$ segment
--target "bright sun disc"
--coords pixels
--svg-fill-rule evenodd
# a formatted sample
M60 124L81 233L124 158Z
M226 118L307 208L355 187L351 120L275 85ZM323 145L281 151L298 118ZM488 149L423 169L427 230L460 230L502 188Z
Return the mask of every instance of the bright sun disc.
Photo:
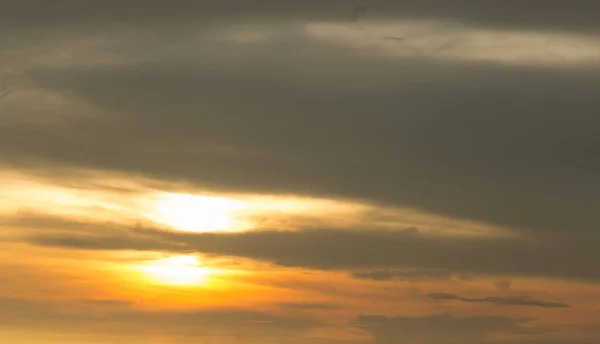
M223 198L203 196L176 194L166 194L156 204L155 209L157 221L182 230L197 232L216 231L235 230L237 225L235 216L237 212L247 207L242 201Z
M201 267L197 258L193 256L177 256L168 258L160 259L142 267L141 270L153 281L160 284L182 286L201 285L206 283L211 275L215 273L215 270Z

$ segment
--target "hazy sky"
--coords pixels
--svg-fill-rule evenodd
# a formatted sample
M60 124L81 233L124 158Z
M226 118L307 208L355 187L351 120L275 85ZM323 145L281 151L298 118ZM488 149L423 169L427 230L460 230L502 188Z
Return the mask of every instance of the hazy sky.
M600 202L600 29L598 0L444 0L286 1L266 0L140 1L13 0L0 10L0 337L15 344L274 343L320 344L341 343L406 344L590 344L600 342L600 223L596 209Z

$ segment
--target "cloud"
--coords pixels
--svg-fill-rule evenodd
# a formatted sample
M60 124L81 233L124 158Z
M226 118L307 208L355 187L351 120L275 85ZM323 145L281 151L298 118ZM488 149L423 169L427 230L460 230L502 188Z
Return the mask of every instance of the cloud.
M466 221L512 230L513 236L456 238L429 235L424 225L417 231L389 231L375 225L352 229L304 222L297 231L259 230L245 233L177 233L153 227L47 218L2 219L2 240L21 240L29 244L92 250L140 250L245 257L285 266L344 271L357 278L386 281L436 279L468 275L517 275L599 280L597 197L600 192L598 38L597 1L525 0L511 3L434 0L369 0L373 7L359 20L351 21L352 5L345 1L212 0L166 5L160 0L95 2L25 0L0 9L0 69L0 169L42 174L54 183L89 189L91 181L82 177L81 171L123 176L207 191L320 197L355 202L383 209L408 209L437 216L444 228L460 229ZM200 312L148 314L111 300L70 303L76 310L102 309L114 312L105 323L116 334L170 323L169 331L213 334L237 341L230 328L241 329L244 337L263 344L300 336L323 324L250 312ZM450 342L479 344L500 334L528 335L527 321L495 317L460 318L456 316L390 317L362 315L352 327L372 334L378 343L416 342L423 343ZM32 322L46 328L79 324L93 332L97 320L84 312L64 311L61 306L1 300L0 323L30 330ZM517 310L533 312L563 304L521 298L468 298L455 294L445 294L456 302L530 306ZM288 304L287 309L316 310L326 303ZM48 194L27 206L48 202L46 209L58 198ZM372 219L386 223L391 217L377 212ZM401 41L383 40L383 36L407 36Z
M209 340L216 338L223 340L243 340L249 343L275 343L287 338L310 341L303 335L315 327L322 326L321 322L292 315L283 316L247 310L208 310L186 311L160 311L139 309L125 302L111 301L86 300L55 302L37 302L19 299L0 299L0 316L2 329L34 329L38 332L45 333L67 326L77 329L69 334L87 335L96 340L103 340L125 338L135 335L140 339L152 337L152 328L158 326L164 330L163 335L179 341L189 338Z
M179 311L175 310L163 311L142 309L133 304L117 300L75 300L58 302L36 301L15 298L11 299L0 299L0 328L4 331L23 331L45 335L47 339L60 337L56 342L69 343L100 341L122 341L136 343L147 342L157 337L157 327L162 338L183 343L194 342L199 340L220 343L239 341L246 343L323 343L322 339L335 340L330 334L336 334L341 342L351 334L362 343L366 340L378 344L388 344L402 342L413 342L427 344L449 343L472 344L482 344L497 335L508 335L513 339L497 341L503 344L526 343L549 344L562 344L567 342L548 340L527 341L528 335L546 335L547 331L529 328L528 324L534 319L518 318L514 319L497 316L481 316L461 317L451 314L439 314L419 317L405 316L360 315L346 320L342 327L293 314L272 314L264 312L232 309L226 310L215 309ZM69 332L59 332L66 326L75 330ZM28 338L25 332L16 337L20 340Z
M55 127L11 122L0 128L0 144L3 164L25 168L33 166L49 171L54 166L127 172L169 181L185 181L199 187L261 193L288 193L348 198L414 208L454 218L467 218L520 229L525 228L568 237L597 236L598 220L593 200L600 189L600 181L595 172L600 164L595 149L600 126L596 117L599 77L588 68L521 68L471 63L442 64L415 59L383 60L373 56L359 56L345 48L310 39L293 28L281 29L282 37L261 45L241 45L207 38L212 30L197 28L201 34L184 36L169 54L158 35L146 34L114 49L129 57L137 44L142 51L157 52L140 57L138 63L115 66L81 66L29 69L27 75L40 89L51 90L100 110L106 115L61 121Z
M324 2L313 0L292 3L273 0L258 0L246 1L236 0L192 2L168 6L157 0L143 1L132 1L125 4L115 0L110 0L97 3L82 3L68 0L56 1L51 4L41 0L32 0L13 4L3 9L0 16L0 22L5 27L51 27L57 25L50 18L72 25L93 26L103 22L124 23L132 25L161 27L165 29L199 21L238 20L242 18L259 19L303 19L314 17L336 20L350 20L355 3L350 4L343 0L336 0ZM454 2L450 5L443 0L409 0L400 2L389 0L370 0L366 2L371 7L365 16L454 20L494 28L532 28L550 30L570 30L583 32L598 31L599 25L592 14L598 9L598 3L592 0L579 0L576 6L557 0L531 0L515 2L475 2L462 0Z
M453 294L437 293L431 293L426 296L431 299L439 301L454 300L470 303L488 303L501 305L526 306L549 308L570 308L570 305L556 302L547 302L524 297L496 297L474 298L468 298Z
M470 27L456 22L405 20L388 21L375 19L363 21L360 26L354 26L347 23L315 22L307 24L306 30L311 36L334 45L348 46L358 53L375 55L379 54L390 59L415 59L439 61L468 62L491 64L504 64L517 66L565 68L583 66L597 67L600 56L600 40L593 36L553 32L499 29L493 30L477 27Z
M370 271L363 271L353 272L351 275L356 278L362 279L382 281L403 280L411 281L430 280L449 280L454 276L453 272L441 270L403 270L399 271L389 270L372 270Z
M507 280L500 280L498 281L493 283L495 287L501 291L503 291L505 292L510 290L511 288L511 282Z
M458 274L506 274L557 277L595 280L600 278L595 263L598 258L597 250L582 250L580 246L573 246L566 243L541 242L516 237L439 237L404 231L375 230L305 229L293 231L260 230L236 233L198 233L167 231L150 227L104 229L99 231L91 224L77 233L68 232L24 233L19 238L35 244L93 250L153 250L186 253L196 252L210 255L244 257L282 265L320 269L354 270L358 277L397 278L388 273L365 275L364 270L437 271L452 271Z
M297 309L308 310L327 310L338 309L340 305L337 305L329 303L295 303L291 302L293 303L287 303L281 304L279 305L285 308Z
M439 343L458 344L477 344L486 342L491 335L500 333L525 334L533 331L523 326L531 319L514 319L492 316L471 317L463 318L447 314L441 314L425 317L388 317L376 315L362 315L357 318L356 326L364 329L374 335L376 344L389 344L403 342L410 343L435 344Z

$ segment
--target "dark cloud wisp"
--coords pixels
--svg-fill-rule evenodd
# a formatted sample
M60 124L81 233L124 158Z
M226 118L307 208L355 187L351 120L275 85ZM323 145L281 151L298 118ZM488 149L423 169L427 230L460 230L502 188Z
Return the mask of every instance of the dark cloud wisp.
M207 254L211 255L243 257L272 262L280 265L322 269L356 270L359 274L366 269L427 270L453 271L459 274L511 274L562 277L582 279L596 279L600 278L595 262L599 259L597 250L581 251L582 247L511 238L457 238L431 237L417 233L372 230L368 231L331 230L271 231L257 231L238 233L192 233L158 230L150 228L108 230L96 232L91 224L89 230L79 233L36 233L24 236L25 240L39 245L98 250L151 250Z
M464 297L459 295L442 293L431 293L426 296L432 300L441 301L454 300L469 303L486 303L510 306L526 306L548 308L570 308L570 305L562 303L542 301L530 298L522 297L495 297L473 298Z

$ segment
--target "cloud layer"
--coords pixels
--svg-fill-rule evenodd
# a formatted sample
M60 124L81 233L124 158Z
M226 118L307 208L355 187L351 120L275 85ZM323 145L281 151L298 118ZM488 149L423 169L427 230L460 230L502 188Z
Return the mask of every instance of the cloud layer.
M564 234L574 231L590 234L598 224L593 204L600 187L595 172L599 164L594 153L599 125L595 115L597 78L585 69L542 69L455 63L451 65L401 59L391 61L354 55L351 51L310 40L291 31L289 36L264 45L247 46L201 39L172 56L143 57L140 63L117 66L38 68L28 71L29 78L40 87L93 105L108 116L63 121L50 127L23 123L4 124L1 138L4 161L15 163L38 161L71 166L133 172L173 180L185 180L205 187L263 192L286 192L356 198L423 209L435 213ZM151 44L143 48L166 52L154 36L150 36Z
M8 258L0 290L0 319L6 331L34 326L52 333L47 321L64 329L82 325L93 336L98 334L97 315L115 332L144 331L164 323L173 325L171 336L186 344L185 331L199 338L214 330L217 344L245 339L266 344L292 338L303 343L366 341L377 343L580 343L597 342L597 304L599 220L596 209L600 192L600 104L600 28L597 1L523 0L519 1L375 0L354 4L342 1L213 0L167 4L159 0L101 2L21 0L0 9L0 170L8 171L0 184L0 256ZM189 255L232 258L240 267L265 271L264 276L226 280L244 295L245 288L262 290L254 300L225 296L222 303L240 302L237 309L151 312L124 296L108 272L119 274L106 260L138 255ZM241 195L247 198L320 200L293 214L271 206L250 231L191 233L153 223L139 200L171 192ZM83 258L100 261L106 275L97 280L111 301L63 299L76 292L100 293L100 288L60 275L67 269L84 275ZM44 283L19 283L16 277L36 269L44 270ZM189 291L200 301L211 292L208 288ZM268 307L258 299L286 295ZM226 333L231 327L242 330L242 337ZM51 264L61 259L72 262L59 268ZM26 294L39 284L39 294ZM16 175L37 180L28 184Z
M308 229L297 231L279 231L267 230L236 233L183 233L150 228L131 229L118 227L101 229L92 225L80 224L80 233L72 233L52 231L48 234L40 233L23 237L27 241L41 245L97 250L157 250L177 253L192 252L241 257L267 261L285 266L293 266L322 269L404 268L438 270L483 274L508 274L570 278L592 280L600 278L595 266L598 256L597 251L589 250L583 251L582 247L564 243L542 243L516 238L467 238L459 237L451 238L422 235L417 232L396 231Z

